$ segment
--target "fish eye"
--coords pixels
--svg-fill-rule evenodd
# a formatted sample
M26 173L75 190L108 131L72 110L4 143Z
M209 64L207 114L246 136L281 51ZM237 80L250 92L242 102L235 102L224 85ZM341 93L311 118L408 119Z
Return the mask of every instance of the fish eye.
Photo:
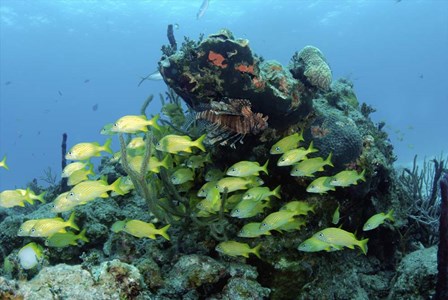
M241 211L238 209L236 209L235 212L238 213Z
M262 223L261 225L264 227L268 226L267 225L267 223Z
M70 191L69 196L73 197L75 195L73 194L75 193L71 192Z
M117 127L118 127L118 124L116 123L112 126Z
M33 233L37 230L34 228L32 228L31 231Z
M324 237L324 234L323 233L319 233L320 238L321 237Z
M287 159L283 158L279 161L283 162Z
M275 150L279 152L281 149L278 145L275 149Z
M24 231L21 227L19 230L19 232L23 232Z

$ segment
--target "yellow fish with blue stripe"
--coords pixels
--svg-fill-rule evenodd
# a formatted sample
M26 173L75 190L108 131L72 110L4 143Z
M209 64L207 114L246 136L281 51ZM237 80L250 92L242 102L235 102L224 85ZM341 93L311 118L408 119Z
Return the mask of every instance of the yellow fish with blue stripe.
M34 202L30 197L28 191L24 196L20 191L16 190L5 190L0 193L0 207L9 208L16 206L24 207L26 202L30 203L31 205L35 203Z
M120 184L122 179L120 176L113 184L108 185L106 181L102 180L92 181L84 181L78 184L70 190L67 196L67 199L78 203L85 203L93 200L98 197L107 198L108 196L107 191L113 191L120 195L124 195L124 192L120 188Z
M330 183L333 186L346 187L352 185L356 185L359 180L366 181L364 176L365 174L365 168L359 175L356 170L345 170L338 173L331 178Z
M299 134L300 133L295 133L286 137L283 138L272 146L270 150L270 154L276 155L285 153L290 150L297 148L299 145L300 141L304 141L303 135L303 131Z
M192 181L194 178L194 173L191 169L187 168L178 168L170 177L170 181L175 185L179 185L189 181Z
M216 251L232 257L241 256L248 258L249 254L253 254L257 256L259 258L261 258L259 252L262 244L258 244L256 247L252 248L247 244L246 243L242 243L235 241L226 241L218 244L215 248Z
M330 186L331 177L325 176L316 179L311 182L306 189L307 192L312 193L324 194L328 191L334 191L335 187L331 185Z
M314 237L311 237L303 242L298 246L298 250L300 251L307 252L312 252L325 251L329 252L341 250L344 246L340 246L329 244Z
M0 167L5 168L3 169L9 170L9 168L6 163L6 154L0 162Z
M275 198L281 199L280 190L280 185L275 188L275 189L271 191L268 187L255 187L251 188L244 193L243 198L245 200L249 200L260 201L265 200L272 196L277 197Z
M222 194L226 188L228 193L233 192L237 190L244 190L248 189L252 187L259 186L263 184L263 182L259 177L251 176L249 177L225 177L219 180L216 185L216 186Z
M320 157L312 158L304 160L294 165L294 166L290 173L291 176L293 176L314 177L314 173L319 171L323 171L325 166L329 165L329 166L333 167L333 165L331 161L332 155L332 153L330 153L326 160Z
M310 212L314 213L314 206L304 201L299 201L295 200L289 202L280 208L280 210L283 210L295 212L299 215L306 215Z
M304 148L292 149L283 154L280 158L277 163L277 166L289 166L294 164L305 159L307 159L307 155L318 151L317 149L313 148L313 142L311 142L307 150Z
M77 246L78 245L77 241L80 240L84 241L85 243L89 242L89 239L85 236L86 232L86 229L84 229L78 234L76 234L72 232L60 233L56 233L51 236L45 241L45 245L49 247L58 248L62 248L67 247L71 245L73 246Z
M283 210L284 211L279 211L269 214L261 223L260 228L264 231L268 231L276 229L290 222L294 222L294 218L297 214L298 213L294 212Z
M102 147L98 142L86 143L79 143L74 146L69 150L65 156L66 160L87 160L92 157L97 156L101 156L101 152L107 152L111 154L113 153L110 147L112 141L113 140L109 138Z
M358 246L366 256L367 250L367 243L369 239L358 240L353 233L344 230L339 228L330 227L322 230L312 236L323 242L337 246L347 247L354 250L354 246Z
M260 226L261 224L256 222L252 222L245 225L241 229L238 234L238 237L254 238L263 235L270 235L272 234L268 231L260 230Z
M61 177L64 178L68 177L75 172L84 168L88 166L91 163L88 161L84 161L86 162L74 162L67 165L63 169Z
M265 164L262 166L257 162L247 161L241 161L231 166L226 173L227 175L232 176L239 177L258 176L260 171L261 172L265 172L263 173L268 174L267 166L269 162L269 160L267 160Z
M383 213L380 213L373 216L369 218L366 222L363 227L363 231L368 231L374 229L378 227L382 224L387 220L394 222L394 220L393 215L394 211L392 208L387 214Z
M144 132L148 131L148 125L160 131L160 127L157 123L159 116L157 113L151 120L147 120L147 117L143 115L130 115L124 116L118 119L113 125L111 131L121 133L131 133Z
M193 142L189 136L169 135L164 136L156 145L156 149L160 151L167 152L172 154L176 154L180 152L184 152L191 153L193 147L198 148L205 153L206 150L203 144L203 141L207 135L205 134Z
M76 230L79 230L79 227L74 223L75 217L74 211L66 222L62 218L42 219L35 223L30 232L30 237L49 237L58 232L65 232L65 227L70 227Z
M136 237L140 238L147 237L152 239L156 239L156 235L160 235L167 240L171 240L166 231L172 226L169 224L162 228L156 229L155 225L151 223L147 223L139 220L131 220L127 221L122 230Z

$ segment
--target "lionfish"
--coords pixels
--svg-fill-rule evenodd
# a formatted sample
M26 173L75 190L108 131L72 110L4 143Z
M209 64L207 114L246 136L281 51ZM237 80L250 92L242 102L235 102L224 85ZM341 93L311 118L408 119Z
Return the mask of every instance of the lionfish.
M226 145L230 142L230 147L235 148L235 144L238 142L243 143L243 138L248 134L258 134L268 127L268 116L264 116L260 113L252 113L250 100L242 99L233 99L225 98L224 101L212 101L207 109L200 111L195 114L195 121L205 121L207 134L207 141L211 144L219 143L222 145Z

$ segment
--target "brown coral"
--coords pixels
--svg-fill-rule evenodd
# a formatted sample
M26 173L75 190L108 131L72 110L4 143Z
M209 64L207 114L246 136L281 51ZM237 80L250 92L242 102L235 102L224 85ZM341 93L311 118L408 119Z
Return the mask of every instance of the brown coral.
M293 69L291 70L295 77L304 81L315 88L320 89L324 91L328 91L330 87L332 80L332 75L331 70L326 61L321 51L317 48L313 46L305 46L299 53L294 55L292 63L293 63Z

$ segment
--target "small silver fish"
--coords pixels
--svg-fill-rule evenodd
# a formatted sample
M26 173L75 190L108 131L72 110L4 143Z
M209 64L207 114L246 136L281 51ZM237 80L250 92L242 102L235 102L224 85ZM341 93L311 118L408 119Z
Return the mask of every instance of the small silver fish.
M207 10L208 9L210 0L204 0L202 3L202 4L198 12L197 11L197 15L196 17L198 21L201 17L203 17Z

